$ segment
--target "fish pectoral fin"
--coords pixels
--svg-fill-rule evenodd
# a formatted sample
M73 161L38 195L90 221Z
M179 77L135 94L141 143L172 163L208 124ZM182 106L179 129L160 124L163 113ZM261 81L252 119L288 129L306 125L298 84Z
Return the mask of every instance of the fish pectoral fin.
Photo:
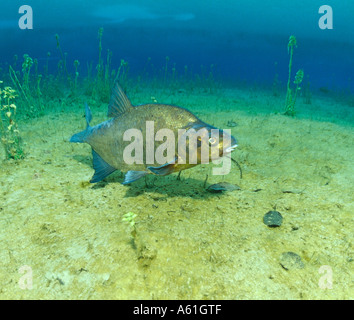
M93 161L93 166L95 170L95 172L91 180L90 181L91 183L95 183L100 181L115 171L116 171L116 168L115 168L110 165L104 160L92 149Z
M157 175L162 175L162 176L170 174L174 172L174 169L177 163L178 158L176 155L173 160L161 166L157 167L147 167L151 172Z
M174 172L175 163L168 163L159 167L147 167L151 172L157 175L163 175L161 176L168 175Z
M147 174L149 173L145 171L135 171L129 170L125 175L125 179L123 183L122 184L124 185L129 184L141 178Z

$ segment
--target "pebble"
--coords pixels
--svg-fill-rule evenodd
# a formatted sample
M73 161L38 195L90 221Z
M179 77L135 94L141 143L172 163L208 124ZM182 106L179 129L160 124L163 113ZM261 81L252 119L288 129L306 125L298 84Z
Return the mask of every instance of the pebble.
M280 257L280 264L285 270L300 269L304 268L304 264L301 259L301 257L297 254L293 252L284 252Z
M235 122L231 120L230 122L230 119L227 123L227 126L230 127L236 127L238 124Z
M219 183L213 184L208 187L207 190L208 191L212 193L220 193L224 191L230 191L237 190L241 190L241 188L237 185L232 184L225 182L221 182Z
M283 219L282 215L277 211L269 211L264 215L263 220L264 224L272 228L276 227L280 227L282 223Z

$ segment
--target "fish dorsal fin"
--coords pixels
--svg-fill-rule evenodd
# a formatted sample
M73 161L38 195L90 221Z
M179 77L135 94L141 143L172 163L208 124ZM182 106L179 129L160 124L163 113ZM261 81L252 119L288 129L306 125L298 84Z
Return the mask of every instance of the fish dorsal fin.
M110 101L108 108L108 117L115 117L120 115L131 110L133 106L121 87L117 81L112 91L112 93Z

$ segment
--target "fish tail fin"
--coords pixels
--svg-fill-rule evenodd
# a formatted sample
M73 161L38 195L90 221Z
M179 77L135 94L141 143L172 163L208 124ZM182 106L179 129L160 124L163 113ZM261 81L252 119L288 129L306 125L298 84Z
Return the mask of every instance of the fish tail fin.
M70 138L69 142L73 142L84 143L85 141L85 139L88 131L87 129L83 131L75 134Z
M92 118L92 114L90 109L87 103L85 103L85 111L86 125L86 129L83 131L75 134L71 137L69 141L71 142L75 142L82 143L86 142L86 138L91 128L89 124L91 122Z

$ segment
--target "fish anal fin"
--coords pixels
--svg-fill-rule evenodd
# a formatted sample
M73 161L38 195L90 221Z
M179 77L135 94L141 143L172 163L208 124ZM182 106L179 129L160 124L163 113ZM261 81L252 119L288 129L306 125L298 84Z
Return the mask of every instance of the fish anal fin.
M133 109L133 106L121 87L118 82L116 82L113 88L111 97L110 102L108 108L108 117L115 117L120 115Z
M145 171L133 171L131 170L126 173L124 182L122 184L124 185L129 184L141 178L147 174L149 173Z
M117 170L106 162L100 157L98 153L96 153L92 148L93 161L93 165L95 172L91 180L90 181L91 183L95 183L100 181L115 171Z

